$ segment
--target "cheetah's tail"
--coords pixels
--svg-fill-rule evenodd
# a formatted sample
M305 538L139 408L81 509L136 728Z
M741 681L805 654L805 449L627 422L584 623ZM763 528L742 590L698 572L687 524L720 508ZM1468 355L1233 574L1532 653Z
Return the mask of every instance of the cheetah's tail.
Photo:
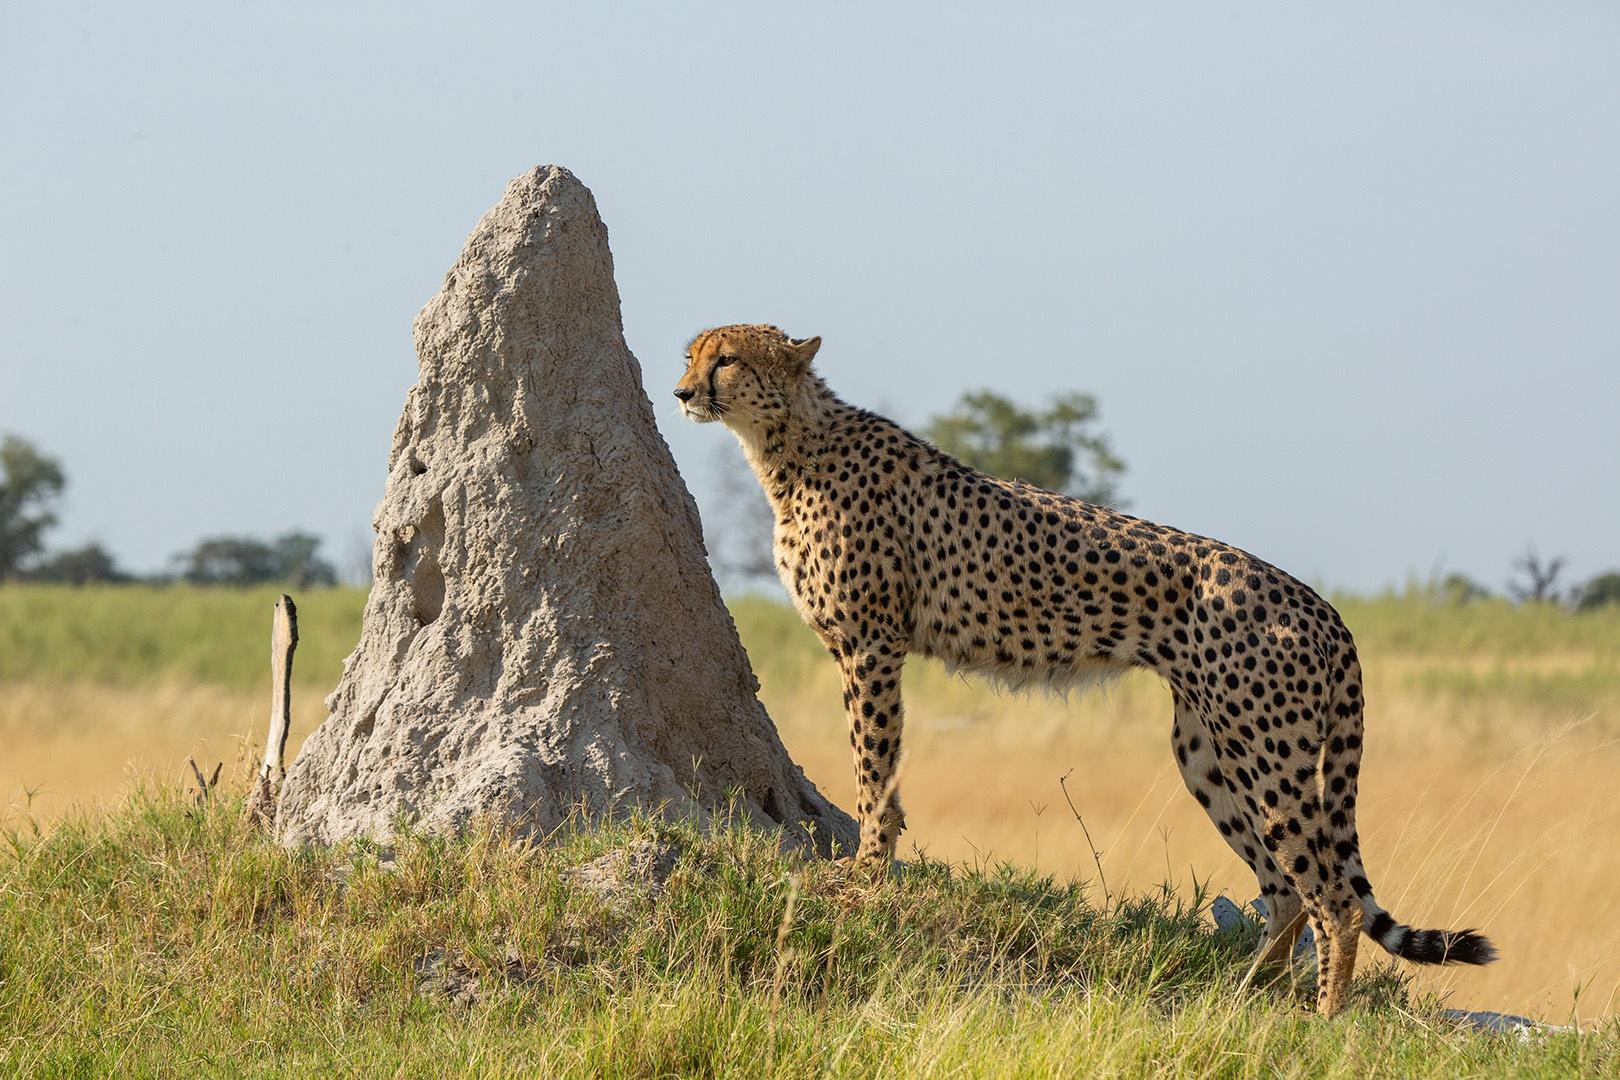
M1460 964L1483 965L1498 959L1496 947L1487 937L1473 929L1454 930L1416 929L1397 922L1375 899L1360 860L1359 851L1354 851L1345 861L1345 870L1364 911L1363 931L1391 955L1419 964Z

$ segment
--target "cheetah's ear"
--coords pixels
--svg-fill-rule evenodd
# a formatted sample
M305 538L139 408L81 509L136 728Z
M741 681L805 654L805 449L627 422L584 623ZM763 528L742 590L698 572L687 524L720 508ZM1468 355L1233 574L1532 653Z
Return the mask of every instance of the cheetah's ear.
M787 346L788 357L799 372L807 371L821 344L821 339L818 335L805 339L790 339Z

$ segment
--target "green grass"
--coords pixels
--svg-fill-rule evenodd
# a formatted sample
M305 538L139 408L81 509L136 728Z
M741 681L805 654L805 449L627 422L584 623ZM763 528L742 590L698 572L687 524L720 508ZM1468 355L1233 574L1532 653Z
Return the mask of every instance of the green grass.
M1470 656L1500 658L1516 658L1575 653L1594 653L1612 662L1620 658L1620 605L1579 613L1551 604L1514 604L1499 598L1458 605L1439 601L1420 588L1372 597L1336 596L1331 598L1365 654L1418 656Z
M0 585L0 679L81 679L114 685L169 680L258 689L268 682L268 637L271 609L279 590L134 586L74 588L54 585ZM1549 605L1513 605L1499 599L1460 606L1434 602L1418 590L1398 595L1334 598L1365 654L1439 659L1472 658L1515 660L1577 653L1592 657L1591 670L1572 673L1572 694L1620 682L1620 606L1579 614ZM300 685L320 689L335 685L343 659L358 640L365 590L341 588L310 590L297 595L302 636L294 672ZM826 659L821 647L788 605L773 599L749 596L733 599L732 610L756 666L790 681ZM1492 691L1496 684L1487 678L1480 689Z
M1414 672L1408 678L1408 684L1438 696L1449 696L1465 701L1490 700L1495 702L1554 705L1573 713L1591 710L1594 702L1620 688L1620 669L1613 660L1605 661L1593 660L1569 669L1548 672L1520 669L1501 663L1478 669L1460 669L1437 664Z
M282 590L271 588L236 589L130 585L75 588L63 586L0 584L0 679L82 680L119 685L171 680L241 688L263 688L269 685L269 638L273 605ZM344 658L357 644L366 591L352 587L303 591L296 597L301 637L295 661L295 678L300 685L328 690L336 684Z
M1519 658L1589 652L1611 661L1620 659L1620 605L1579 613L1551 604L1519 605L1496 599L1460 605L1438 602L1421 591L1373 596L1337 595L1330 598L1355 636L1361 652L1368 654L1416 656L1466 656L1486 658ZM758 594L733 599L730 606L746 642L776 655L788 648L818 652L820 647L787 604Z
M1526 704L1584 710L1603 695L1620 694L1620 606L1580 614L1550 605L1516 605L1495 599L1461 606L1436 603L1420 593L1374 597L1341 596L1333 598L1370 666L1379 667L1391 657L1402 661L1401 679L1412 689L1443 695L1514 700ZM756 670L767 684L782 686L802 685L809 672L828 662L821 645L788 605L765 597L748 596L731 600L731 610ZM1523 665L1539 660L1570 660L1578 662L1527 672Z
M1617 1032L1521 1040L1455 1030L1384 969L1359 980L1353 1010L1331 1023L1309 1014L1287 984L1239 994L1235 988L1250 941L1213 936L1201 911L1166 894L1094 908L1081 888L1011 870L969 871L926 862L882 880L784 854L761 835L635 821L526 848L483 830L459 840L406 840L387 865L370 846L291 852L242 827L233 799L199 814L168 793L141 792L116 814L70 821L44 835L10 832L0 862L0 1071L14 1076L189 1075L906 1076L1565 1076L1620 1068ZM565 879L567 866L641 839L672 844L681 853L664 891L603 901ZM429 959L479 988L475 999L452 996L424 972Z

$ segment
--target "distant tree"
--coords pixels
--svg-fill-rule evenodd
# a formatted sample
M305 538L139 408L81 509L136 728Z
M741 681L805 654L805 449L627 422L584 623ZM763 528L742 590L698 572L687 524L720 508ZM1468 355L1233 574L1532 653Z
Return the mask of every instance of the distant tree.
M1545 559L1539 555L1532 545L1510 565L1521 576L1508 584L1509 592L1519 603L1558 603L1557 580L1567 562L1563 556Z
M942 449L970 465L1000 477L1017 480L1098 503L1123 506L1115 483L1124 471L1124 463L1112 452L1107 437L1097 428L1098 406L1093 395L1076 392L1056 394L1045 409L1027 409L987 389L964 394L950 411L935 416L922 433Z
M1056 394L1045 409L1029 410L988 390L964 394L952 410L934 417L922 433L942 449L969 464L993 474L1115 506L1123 505L1114 482L1125 469L1096 425L1098 407L1092 395L1077 393ZM722 447L715 472L715 499L704 524L705 541L716 576L727 585L748 585L776 579L772 542L774 516L756 478L733 446Z
M374 534L370 528L358 528L350 532L344 544L344 554L340 561L339 580L346 584L369 587L373 581L373 570L372 563Z
M66 484L65 475L58 461L43 454L28 440L8 434L0 442L0 580L16 576L28 560L43 550L43 535L56 524L55 506Z
M1578 611L1590 611L1612 605L1620 605L1620 570L1612 570L1600 574L1587 581L1579 590L1575 605Z
M133 578L118 567L113 556L100 543L92 542L79 548L57 552L43 559L29 569L25 576L34 581L83 585L91 583L125 583Z
M290 532L269 542L242 536L222 536L203 539L193 549L175 556L176 574L188 583L204 585L250 585L275 582L295 588L335 584L336 574L332 565L318 555L319 539L309 534Z
M1492 594L1487 587L1462 572L1453 572L1446 575L1438 584L1438 597L1444 603L1455 606L1461 606L1490 598Z
M282 582L295 589L335 585L338 581L335 567L319 555L320 539L314 535L298 532L289 532L273 541L271 547L278 566L278 576Z
M716 576L723 584L738 587L775 581L773 546L774 513L759 483L736 446L723 445L716 459L715 497L710 515L704 523L705 545Z
M177 575L188 583L204 585L249 585L275 580L278 570L274 551L267 543L247 537L220 536L202 539L193 549L175 556Z

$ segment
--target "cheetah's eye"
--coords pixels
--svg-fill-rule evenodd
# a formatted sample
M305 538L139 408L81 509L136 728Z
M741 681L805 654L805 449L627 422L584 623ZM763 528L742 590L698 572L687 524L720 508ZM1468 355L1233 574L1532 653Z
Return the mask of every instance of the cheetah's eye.
M721 356L716 363L716 367L724 367L732 365L738 359L734 356Z

